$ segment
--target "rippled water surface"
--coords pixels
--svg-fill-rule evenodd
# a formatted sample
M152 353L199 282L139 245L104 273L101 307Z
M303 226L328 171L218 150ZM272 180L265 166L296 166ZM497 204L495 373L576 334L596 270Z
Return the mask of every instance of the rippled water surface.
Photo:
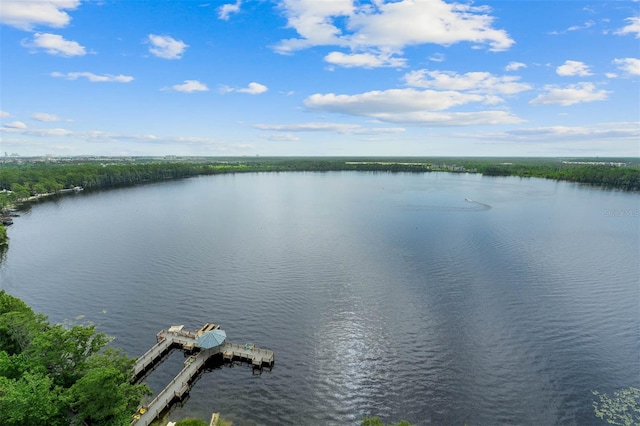
M592 413L592 390L608 392L640 384L640 195L534 179L494 178L461 174L384 174L347 172L222 175L70 196L36 205L9 228L10 248L0 268L0 287L24 300L53 321L94 322L131 356L141 356L155 341L155 332L177 323L194 330L206 322L222 323L230 341L274 349L277 361L273 371L254 376L249 366L223 367L201 375L188 400L169 414L172 420L192 415L207 419L214 410L238 425L271 424L291 425L358 424L363 417L376 415L387 421L406 419L421 425L572 425L599 424ZM149 376L148 383L158 393L180 368L183 355L175 351L167 362Z

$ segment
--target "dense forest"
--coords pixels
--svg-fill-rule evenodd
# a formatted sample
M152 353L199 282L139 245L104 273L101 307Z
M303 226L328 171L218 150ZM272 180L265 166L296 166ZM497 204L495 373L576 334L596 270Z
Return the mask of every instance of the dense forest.
M5 426L46 425L54 426L83 425L121 426L131 423L131 414L135 412L143 397L151 393L148 386L130 383L133 372L134 359L107 345L110 340L105 334L97 332L94 325L68 327L50 324L45 316L36 313L21 300L0 290L0 423Z
M533 177L567 181L626 191L640 191L640 159L570 159L566 160L543 158L372 158L297 158L293 157L265 158L257 157L219 158L186 157L181 158L73 158L44 160L38 159L0 159L0 208L3 212L21 202L36 200L44 196L77 189L88 190L131 185L204 175L228 173L265 172L317 172L340 171L395 172L425 173L430 172L479 173L488 176L516 176L526 178ZM7 241L5 229L0 223L0 246L6 246Z
M0 164L0 207L41 194L48 194L75 187L95 189L211 174L253 172L310 171L327 171L426 172L441 171L463 173L479 173L489 176L506 176L535 177L562 180L630 191L640 191L640 164L636 161L627 159L600 161L565 161L550 159L434 158L430 159L406 158L387 159L339 158L257 158L218 159L192 158L167 160L153 159L121 159L108 161L75 159L62 162L5 162Z

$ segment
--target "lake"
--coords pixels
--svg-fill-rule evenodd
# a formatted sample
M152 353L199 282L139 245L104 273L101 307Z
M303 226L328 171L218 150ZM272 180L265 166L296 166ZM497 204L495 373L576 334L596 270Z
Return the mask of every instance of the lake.
M265 173L212 176L67 196L35 205L9 226L10 247L0 267L0 287L20 298L54 322L95 323L131 356L140 356L155 343L155 333L176 323L195 330L207 322L221 323L230 341L275 350L275 368L257 375L248 366L222 367L201 375L186 401L169 414L170 421L193 415L207 420L214 411L238 425L358 425L363 417L377 416L388 422L404 419L420 425L577 425L602 424L593 414L593 390L610 393L640 383L640 195L548 180L444 173L412 174L335 172L327 173ZM147 379L155 393L173 378L185 358L176 352Z

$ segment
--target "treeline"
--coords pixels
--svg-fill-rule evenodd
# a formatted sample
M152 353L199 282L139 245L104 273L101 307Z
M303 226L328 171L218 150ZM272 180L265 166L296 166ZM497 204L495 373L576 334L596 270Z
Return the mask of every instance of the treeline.
M630 191L640 191L640 168L636 167L624 167L600 165L575 165L571 164L551 165L530 165L514 164L512 165L487 165L478 167L478 171L484 175L493 176L508 176L535 177L574 182L600 186L608 188L615 188Z
M202 174L204 166L184 163L111 164L106 165L93 163L59 164L41 163L32 163L30 164L5 164L0 167L0 189L6 189L16 193L16 197L23 198L39 194L50 193L78 186L89 189L128 185L144 182L188 177Z
M134 360L112 348L105 348L110 339L104 334L97 332L94 326L78 326L68 327L50 324L45 316L36 313L21 300L0 290L0 423L5 426L44 425L54 426L87 425L120 426L129 424L143 396L152 394L147 385L130 384L133 373Z
M199 158L184 159L177 161L122 161L106 164L96 161L92 162L44 163L0 163L0 207L40 194L47 194L78 186L88 190L109 187L122 186L202 175L226 173L261 172L309 171L315 172L334 171L415 172L421 173L435 171L480 173L490 176L508 176L535 177L562 180L630 191L640 191L640 164L621 165L573 164L554 159L518 159L511 161L487 158L399 158L395 159L331 158L256 158L209 159Z

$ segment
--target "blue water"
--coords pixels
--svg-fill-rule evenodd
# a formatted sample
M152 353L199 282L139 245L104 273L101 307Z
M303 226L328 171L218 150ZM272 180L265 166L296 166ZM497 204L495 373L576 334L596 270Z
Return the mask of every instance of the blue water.
M391 422L406 419L418 425L577 425L602 424L592 413L593 390L610 393L640 382L640 195L538 179L492 178L469 174L401 174L340 172L222 175L68 196L34 206L9 228L10 248L0 268L0 286L57 322L94 322L131 356L141 356L155 341L155 332L177 323L194 330L207 321L222 324L230 341L274 349L277 361L273 371L254 376L249 367L222 368L204 374L193 387L189 399L169 413L170 421L193 415L207 420L215 410L238 425L272 424L287 425L355 425L369 415ZM182 354L176 353L147 379L157 393L181 367Z

